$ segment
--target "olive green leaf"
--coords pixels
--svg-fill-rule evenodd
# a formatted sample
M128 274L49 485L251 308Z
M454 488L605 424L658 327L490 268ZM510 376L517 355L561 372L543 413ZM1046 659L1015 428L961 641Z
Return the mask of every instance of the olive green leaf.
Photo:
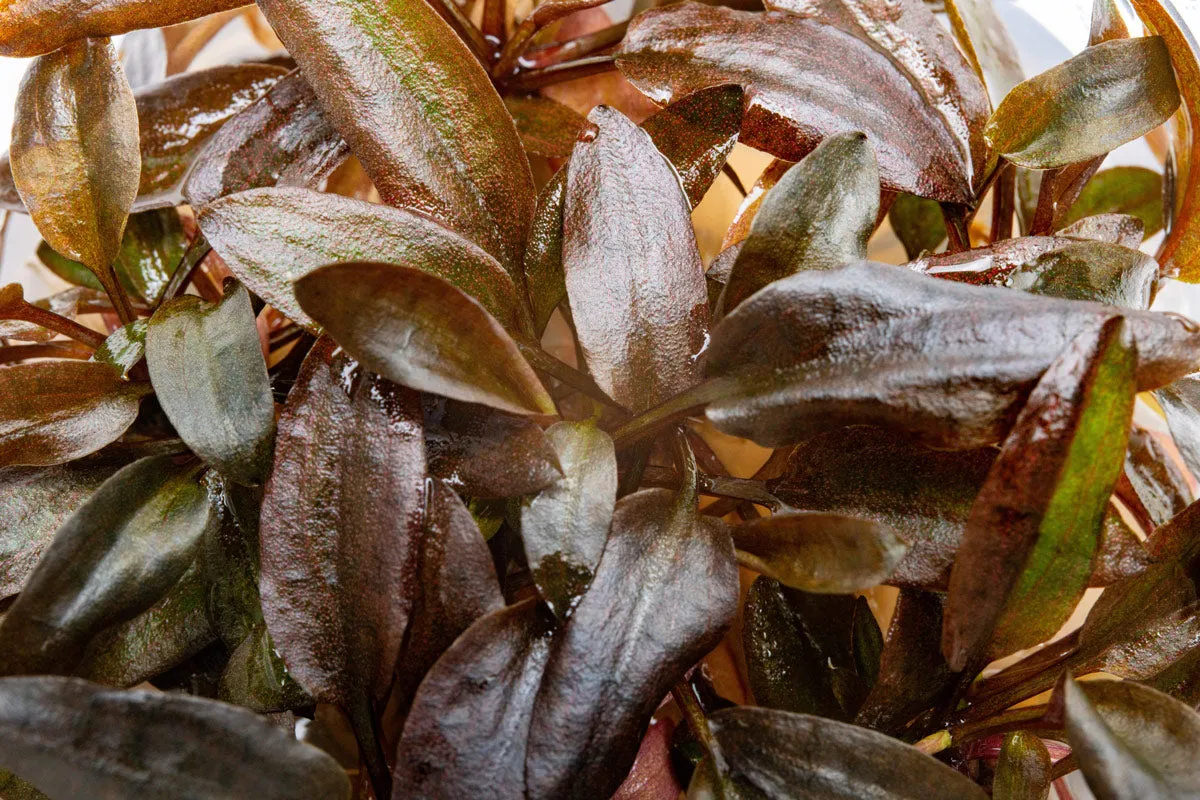
M146 337L149 321L145 319L137 319L111 333L100 347L95 350L92 357L93 361L104 364L116 370L123 376L144 357Z
M945 220L940 206L937 202L907 194L899 194L888 211L888 219L896 235L900 240L909 259L914 260L923 255L933 253L940 244L947 239Z
M289 675L283 660L276 649L265 624L260 622L232 653L220 679L218 697L223 701L261 712L288 710L312 704L313 700Z
M1129 214L1141 220L1144 226L1144 235L1148 238L1163 228L1163 194L1162 177L1159 173L1142 167L1120 166L1100 171L1086 184L1079 197L1067 212L1063 220L1064 228L1088 216L1110 213Z
M1046 800L1050 786L1051 756L1040 738L1026 731L1019 731L1005 735L996 769L992 791L993 800Z

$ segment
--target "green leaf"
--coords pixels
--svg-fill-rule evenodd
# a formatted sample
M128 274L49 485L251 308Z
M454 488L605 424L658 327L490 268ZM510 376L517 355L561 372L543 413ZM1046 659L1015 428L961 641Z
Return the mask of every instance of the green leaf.
M195 160L183 186L183 196L193 208L200 209L217 199L240 191L269 186L297 186L315 189L349 156L349 148L325 116L313 90L298 70L277 82L259 99L236 114L217 131ZM245 157L248 150L255 156Z
M296 297L302 308L367 368L403 385L464 402L478 403L516 414L555 414L554 403L501 324L479 303L443 279L411 267L385 264L347 263L322 267L295 282Z
M1051 756L1040 738L1029 732L1020 731L1006 735L1002 745L993 783L992 796L994 800L1046 800L1050 788Z
M1100 171L1087 183L1079 197L1071 207L1064 218L1063 225L1065 227L1083 218L1099 214L1112 213L1129 214L1141 220L1144 226L1144 235L1148 238L1163 228L1163 180L1159 173L1142 167L1122 166Z
M206 474L206 486L211 496L218 500L219 524L208 531L202 541L198 561L207 587L206 607L212 627L229 652L236 650L263 619L259 588L261 489L247 487L222 479L216 472Z
M617 111L601 105L588 116L594 128L576 146L569 163L564 208L563 267L574 326L590 375L611 398L635 411L644 410L690 387L700 376L698 357L708 338L707 292L686 196L669 162L658 152L648 134Z
M808 592L831 594L843 594L861 591L881 583L889 577L907 550L906 544L890 528L872 521L815 512L778 513L734 527L735 546L743 552L741 559L747 566L788 586Z
M194 559L200 537L215 520L207 494L196 479L201 468L193 464L175 465L169 456L155 456L139 460L117 472L61 526L23 590L0 624L0 674L69 673L74 669L91 639L105 628L127 621L154 604L177 582Z
M127 280L135 296L150 304L157 302L183 256L187 243L178 213L173 207L131 214L123 237L117 269L118 277Z
M1127 324L1120 318L1112 318L1094 332L1081 333L1044 374L1021 411L973 507L951 575L942 648L951 667L957 671L973 665L987 653L1005 654L1047 640L1066 620L1082 596L1100 540L1104 512L1123 463L1136 390L1134 375L1136 356Z
M387 203L427 212L495 257L520 284L522 254L536 202L531 172L513 122L484 69L448 24L424 0L332 0L262 0L259 6L302 69L329 118L344 137Z
M244 707L257 712L273 712L293 709L312 704L313 700L290 676L264 624L260 622L255 628L231 654L219 682L218 697L223 701Z
M1158 264L1150 257L1134 249L1097 241L1076 241L1038 256L1022 268L1012 273L1006 281L1006 285L1038 294L1066 299L1095 301L1118 307L1139 310L1148 310L1159 274Z
M340 766L330 756L283 733L249 711L204 699L154 691L117 691L78 679L42 676L0 679L0 764L27 778L56 797L137 797L149 800L198 800L216 797L252 797L271 800L350 800L350 783Z
M46 242L42 240L37 247L36 254L40 262L58 277L74 285L101 291L103 287L93 273L82 264L59 254Z
M897 237L901 242L909 259L914 260L924 255L933 253L939 245L947 239L946 227L940 204L934 201L907 194L899 194L888 211L888 219Z
M505 106L512 117L526 152L533 155L556 158L569 157L577 136L587 124L586 119L569 107L548 98L539 96L509 95L504 98Z
M138 319L112 332L100 347L95 350L91 360L108 366L116 370L121 376L125 376L145 355L146 337L149 320Z
M988 122L985 135L997 152L1018 165L1036 169L1057 168L1099 157L1161 125L1178 109L1180 98L1166 44L1160 36L1129 39L1118 39L1089 47L1080 54L1019 85L1009 93Z
M618 480L617 462L613 444L608 435L590 423L560 422L546 430L546 436L553 446L563 475L536 495L523 501L520 514L521 536L534 581L547 604L559 619L565 621L592 581L607 540L615 506Z
M869 690L876 682L879 675L883 649L885 645L883 634L871 609L870 602L861 594L855 601L853 620L853 650L857 672Z
M275 427L274 404L249 294L242 285L229 284L222 301L213 305L193 296L183 296L161 306L150 320L146 338L146 354L150 375L159 403L185 443L204 460L228 478L247 485L260 485L269 471Z
M718 316L725 314L767 284L802 270L835 268L866 257L866 246L879 214L879 171L874 152L863 133L848 133L827 137L815 150L787 172L765 196L732 269L719 305Z
M137 416L140 399L151 391L149 384L124 382L116 371L104 364L76 361L48 361L8 366L0 370L0 466L23 465L49 465L67 462L94 452L120 437Z
M445 279L476 299L511 332L527 330L520 310L522 302L511 279L496 260L468 241L424 214L297 188L264 188L243 192L214 201L202 210L198 219L202 231L233 272L247 287L297 323L315 327L294 296L293 282L322 266L339 262L372 261L402 264L422 269Z

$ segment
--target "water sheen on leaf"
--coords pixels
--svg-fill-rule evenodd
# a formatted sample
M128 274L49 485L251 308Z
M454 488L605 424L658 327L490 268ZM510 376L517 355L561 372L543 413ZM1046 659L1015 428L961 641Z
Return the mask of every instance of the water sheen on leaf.
M992 793L993 800L1046 800L1050 786L1051 757L1046 747L1037 736L1025 730L1005 735L996 769Z

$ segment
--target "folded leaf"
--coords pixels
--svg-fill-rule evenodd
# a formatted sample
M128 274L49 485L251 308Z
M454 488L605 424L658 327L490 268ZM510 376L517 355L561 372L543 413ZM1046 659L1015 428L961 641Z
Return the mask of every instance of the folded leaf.
M835 270L802 272L772 284L736 309L715 328L708 354L709 387L707 417L723 431L771 447L802 441L823 430L851 424L881 424L904 428L938 447L968 448L996 442L1008 428L1017 408L1040 375L1075 336L1120 312L1099 304L1040 297L1006 290L935 281L896 267L862 262ZM1139 355L1137 386L1140 391L1162 386L1194 368L1200 334L1195 324L1182 318L1144 312L1125 312Z
M615 506L618 480L617 462L613 443L607 434L588 423L560 422L546 430L546 437L553 446L562 469L561 477L521 504L521 536L534 581L547 604L558 618L565 621L592 581L607 540Z
M213 305L193 296L183 296L161 306L151 318L146 336L146 358L157 399L180 436L194 452L229 479L248 485L260 485L270 469L275 428L274 403L248 291L239 284L230 284L221 302Z
M722 316L765 285L801 270L835 268L866 257L866 245L879 214L879 174L875 156L864 135L856 132L831 136L783 176L765 196L729 276L717 316Z
M216 521L208 496L197 479L200 468L194 464L175 465L168 456L154 456L137 461L114 474L62 525L15 602L0 622L0 674L43 673L71 673L91 639L105 628L126 621L154 604L177 582L193 561L202 534Z
M214 701L177 694L143 690L117 691L74 678L29 677L0 679L0 766L11 769L56 797L138 797L153 800L206 800L217 797L253 797L269 800L345 800L352 796L346 774L330 756L285 734L249 711Z
M468 403L478 403L515 414L554 414L554 403L503 327L481 304L445 280L413 267L386 264L345 263L321 268L302 277L294 285L299 306L366 367L402 385Z
M0 466L60 464L90 454L119 438L136 418L141 398L150 392L150 384L122 382L119 372L104 364L74 361L48 361L8 366L0 369Z
M293 282L323 265L351 261L373 261L397 263L420 268L449 281L476 299L511 332L524 330L520 309L522 301L511 279L491 256L454 232L422 214L298 188L264 188L243 192L211 202L199 214L200 228L232 270L246 286L299 324L313 327L313 321L301 309L294 295Z
M1163 228L1163 195L1162 176L1158 173L1142 167L1120 166L1100 171L1087 183L1079 197L1067 212L1063 222L1064 227L1086 217L1108 213L1129 214L1141 220L1144 226L1144 235L1148 238Z
M563 266L574 325L591 376L614 400L638 412L689 388L699 378L698 357L706 342L708 330L707 293L686 197L669 162L658 152L648 134L615 110L598 106L588 117L595 130L580 137L568 167L564 209Z
M230 655L221 676L217 695L222 701L235 704L259 712L275 712L313 705L313 700L291 677L264 624L260 622Z
M1050 786L1051 758L1047 748L1038 737L1029 732L1019 731L1005 736L996 769L992 791L993 800L1046 800Z
M426 213L451 227L499 260L519 283L523 250L534 208L535 192L530 170L513 122L484 69L448 24L424 0L333 0L262 0L258 5L301 68L329 118L349 144L386 202Z
M1117 39L1089 47L1082 53L1012 89L989 121L984 134L1000 154L1019 165L1040 170L1061 167L1095 158L1158 127L1173 114L1181 102L1166 44L1161 37L1150 36L1141 38Z

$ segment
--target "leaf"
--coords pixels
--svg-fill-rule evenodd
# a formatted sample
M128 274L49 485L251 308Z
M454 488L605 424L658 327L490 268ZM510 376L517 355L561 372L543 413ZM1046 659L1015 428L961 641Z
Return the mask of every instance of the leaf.
M1019 165L1040 170L1061 167L1099 157L1159 126L1175 112L1181 102L1167 47L1161 36L1113 40L1086 48L1082 53L1013 88L988 122L985 135L999 154Z
M29 779L55 797L140 797L149 800L198 800L202 798L242 796L274 800L326 800L350 798L350 784L340 766L328 755L287 735L246 710L208 700L155 691L116 691L77 679L44 676L0 679L0 764Z
M194 559L197 545L206 528L215 523L207 495L197 480L199 469L196 465L175 465L169 456L152 456L133 463L114 474L61 526L17 599L0 623L0 674L72 672L92 638L105 628L132 618L158 601L178 581Z
M650 116L641 124L662 155L670 161L680 179L692 209L698 204L722 169L737 140L742 119L743 93L739 86L721 85L689 95ZM567 294L562 264L563 204L566 188L566 172L560 169L539 194L525 257L525 270L537 332L543 331L552 313Z
M1088 300L1136 310L1148 310L1159 273L1158 265L1154 260L1138 251L1107 243L1078 241L1040 255L1009 277L1005 284L1038 294L1066 299Z
M269 471L275 430L274 403L248 291L239 284L229 284L220 303L211 304L193 296L182 296L161 306L151 318L146 336L146 358L158 401L183 440L198 455L229 479L248 485L260 485Z
M554 447L537 424L526 417L507 414L486 406L453 401L433 395L423 395L426 458L429 472L447 482L450 487L464 496L485 499L499 499L534 493L548 486L561 476Z
M1050 788L1052 764L1050 754L1040 739L1033 734L1023 730L1005 735L1000 754L992 789L993 800L1046 800Z
M390 264L346 263L319 268L295 282L296 297L302 308L365 366L402 385L469 403L478 403L515 414L555 414L554 403L503 327L482 305L443 279L415 268Z
M15 185L39 232L56 251L89 267L106 287L112 287L111 270L137 189L134 183L139 168L137 108L112 43L105 39L80 41L34 61L19 87L10 155Z
M987 86L993 105L1002 100L1010 90L1025 79L1016 46L1006 26L995 10L992 0L945 0L945 10L955 36L967 59L976 69Z
M119 52L122 65L132 89L136 90L165 80L167 76L168 56L165 37L162 31L154 28L131 31L122 37Z
M642 736L655 708L674 683L719 642L735 617L738 601L736 565L726 523L697 515L693 496L649 488L623 498L617 503L610 535L591 586L580 601L551 653L533 711L525 773L529 797L610 796L619 786L632 765Z
M385 202L430 214L489 253L520 282L522 253L536 202L531 172L514 124L484 69L453 30L423 0L392 0L385 4L359 0L263 0L258 5L305 74L327 115L361 161Z
M990 644L992 653L1005 654L1043 641L1060 628L1082 596L1099 543L1104 511L1122 467L1135 396L1134 373L1137 355L1124 320L1114 317L1096 331L1081 333L1043 375L1020 413L972 509L950 579L942 648L952 669L959 671L983 658Z
M1071 238L1113 243L1129 249L1137 250L1144 238L1144 223L1137 217L1125 214L1100 214L1081 219L1061 229L1059 235Z
M884 800L919 799L935 797L947 800L982 800L988 795L967 777L910 746L877 732L833 720L782 711L744 706L717 711L709 721L727 769L767 797L786 797L798 800L827 800L872 797Z
M121 376L125 376L144 357L146 336L149 321L145 319L137 319L111 333L100 347L95 350L91 360L108 366L116 370Z
M0 466L22 465L41 466L63 463L93 453L121 436L137 416L140 400L151 390L147 383L125 383L113 369L103 364L74 361L45 361L0 367Z
M77 40L113 36L144 28L156 28L180 23L241 6L243 0L200 0L196 2L181 0L129 0L99 4L86 0L31 0L7 6L0 13L0 56L21 58L50 53Z
M1161 526L1185 509L1194 499L1186 478L1172 456L1154 434L1135 424L1130 434L1129 447L1125 462L1124 473L1129 480L1136 495L1149 514L1153 525Z
M416 693L397 751L394 778L395 794L400 797L423 798L456 797L521 797L524 793L527 737L535 698L552 646L551 627L532 598L481 617L457 639L432 668Z
M882 631L871 609L871 605L864 595L856 597L853 618L853 649L857 672L869 690L878 680L883 649L885 644Z
M302 311L294 295L293 282L322 266L338 262L371 261L398 263L423 269L450 282L474 298L511 331L524 331L519 293L498 262L470 242L422 214L298 188L265 188L250 190L217 200L204 207L198 219L202 231L233 272L248 288L297 323L311 328L316 324Z
M906 194L899 194L888 212L888 219L897 237L901 242L909 259L914 260L924 255L933 253L947 238L945 222L940 206L937 202Z
M823 430L857 423L901 426L934 446L964 449L996 442L1008 428L1021 400L1053 360L1076 334L1118 313L1106 306L932 280L897 267L862 262L835 270L802 272L774 283L737 308L714 329L707 359L711 382L702 391L710 400L706 416L722 431L772 448L802 441ZM1160 386L1195 368L1197 327L1192 322L1172 316L1132 311L1125 313L1140 355L1136 379L1139 392ZM790 313L795 308L806 308L804 316Z
M570 159L564 203L563 267L576 335L593 379L611 398L635 411L644 410L691 386L699 377L698 358L708 334L707 293L686 197L669 163L655 148L648 134L615 110L600 106L588 116L596 131L583 136Z
M547 429L546 437L554 449L562 469L562 476L535 495L523 501L520 512L520 533L535 584L552 612L564 622L591 584L607 540L616 502L618 475L615 449L608 435L590 423L560 422Z
M248 488L221 478L216 472L206 474L206 486L219 510L219 525L209 530L203 540L197 560L207 586L206 605L209 619L215 632L230 654L238 648L264 619L259 589L260 569L260 520L263 492L261 488Z
M504 103L515 124L523 145L527 153L545 157L562 158L569 157L578 134L587 124L586 119L567 106L545 97L538 96L511 95L504 97Z
M1080 686L1069 675L1063 686L1066 732L1074 754L1091 788L1101 800L1116 800L1126 798L1200 798L1200 774L1194 756L1200 740L1200 719L1191 708L1155 690L1129 682L1095 682Z
M0 470L0 601L19 593L58 528L118 468L119 464L97 463L78 463L45 468L27 467L12 467Z
M809 17L782 11L754 13L690 3L648 11L635 19L616 55L621 72L656 103L722 83L738 83L746 90L749 101L740 141L787 160L798 161L826 136L851 131L863 131L876 151L884 187L950 202L968 202L985 167L980 129L989 107L984 89L932 16L920 3L906 1L899 10L889 7L894 19L882 20L874 9L822 6ZM940 96L926 100L924 94L940 83ZM830 51L842 54L837 60L827 58Z
M37 247L36 254L40 262L57 276L67 282L76 286L84 287L98 291L102 291L102 287L99 281L92 272L82 265L55 252L46 241L41 241ZM118 261L117 270L120 278L120 267Z
M235 704L257 712L273 712L291 709L313 704L313 700L289 675L264 623L260 622L254 629L230 655L227 665L221 675L218 696L222 701Z
M725 252L733 249L747 237L754 219L764 200L765 196L779 181L793 165L792 162L774 158L766 167L745 196L726 233L722 243Z
M153 605L132 619L102 631L89 644L74 674L92 681L119 688L134 686L177 666L198 653L217 639L207 616L205 603L208 587L194 564L167 593Z
M671 760L672 753L671 740L675 725L667 718L654 718L641 744L633 767L611 800L677 800L683 789L673 771Z
M1079 197L1067 212L1062 223L1064 227L1090 216L1109 213L1128 214L1140 219L1144 226L1144 235L1148 238L1163 228L1163 195L1162 176L1153 170L1131 166L1120 166L1100 171L1087 183Z
M1200 375L1188 375L1180 378L1153 393L1163 410L1170 430L1186 466L1193 476L1200 475Z
M734 528L734 543L743 553L742 560L744 564L793 588L815 593L844 594L865 590L887 579L906 552L907 546L891 529L872 521L821 513L796 512L778 514L744 523Z
M298 70L277 82L260 98L234 115L215 133L196 158L183 186L183 197L197 210L219 198L245 190L269 186L296 186L315 189L349 156L349 148L325 116L314 91Z
M907 265L911 270L942 279L979 285L1005 286L1008 279L1015 271L1031 263L1040 256L1071 244L1072 240L1064 237L1042 236L1026 236L1001 241L991 245L955 253L944 253L919 257L913 260Z
M717 315L722 316L767 284L801 270L835 268L866 257L866 246L879 214L879 172L873 150L862 133L846 133L828 137L809 155L789 170L765 196L731 271Z
M261 590L263 611L269 632L290 673L317 701L341 706L350 717L374 783L384 767L373 732L372 705L383 700L392 682L412 604L424 492L425 471L419 400L416 395L367 372L337 350L333 341L322 337L308 354L280 419L274 468L266 487L261 518Z

